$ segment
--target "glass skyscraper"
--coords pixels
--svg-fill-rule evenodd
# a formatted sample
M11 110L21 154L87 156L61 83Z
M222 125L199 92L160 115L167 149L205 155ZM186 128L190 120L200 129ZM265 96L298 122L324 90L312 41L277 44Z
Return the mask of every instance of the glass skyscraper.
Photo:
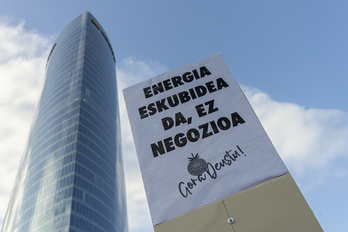
M128 231L123 164L122 160L115 63L114 53L106 33L96 19L89 12L85 12L70 23L58 37L49 55L46 66L45 80L40 100L37 106L26 149L22 158L14 187L3 226L2 231L20 232L33 231L68 231L72 232L93 231L121 232Z

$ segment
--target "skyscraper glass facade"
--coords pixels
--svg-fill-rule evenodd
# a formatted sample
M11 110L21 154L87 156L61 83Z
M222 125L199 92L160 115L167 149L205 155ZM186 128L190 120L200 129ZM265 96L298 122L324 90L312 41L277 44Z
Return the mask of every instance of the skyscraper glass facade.
M114 54L107 35L96 19L89 12L85 12L69 24L58 37L47 60L45 79L41 97L37 108L27 144L20 166L3 226L2 231L24 231L69 231L73 232L92 231L115 231L120 232L128 231L123 164L121 151L120 128L117 94L115 62Z

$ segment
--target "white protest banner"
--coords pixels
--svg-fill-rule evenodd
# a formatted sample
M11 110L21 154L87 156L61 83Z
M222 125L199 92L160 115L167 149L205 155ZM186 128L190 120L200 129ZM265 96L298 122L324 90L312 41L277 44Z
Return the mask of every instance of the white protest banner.
M153 224L155 225L237 192L272 178L279 176L288 172L243 93L225 63L221 55L215 55L132 86L124 90L124 95L147 197Z

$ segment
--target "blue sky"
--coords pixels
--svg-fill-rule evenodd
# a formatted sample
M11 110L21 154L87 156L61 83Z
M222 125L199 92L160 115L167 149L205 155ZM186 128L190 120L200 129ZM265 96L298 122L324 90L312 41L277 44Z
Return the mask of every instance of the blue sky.
M116 54L119 89L215 54L221 53L234 76L242 87L283 160L290 171L324 230L329 232L346 231L348 227L345 221L348 214L348 115L347 92L348 80L348 2L343 0L325 1L180 1L86 1L78 0L46 1L0 0L0 178L0 225L3 219L20 158L24 148L35 106L39 98L45 62L56 37L67 24L84 11L89 10L96 17L108 34ZM153 231L126 115L123 111L123 137L126 173L130 232ZM122 98L120 106L124 107Z

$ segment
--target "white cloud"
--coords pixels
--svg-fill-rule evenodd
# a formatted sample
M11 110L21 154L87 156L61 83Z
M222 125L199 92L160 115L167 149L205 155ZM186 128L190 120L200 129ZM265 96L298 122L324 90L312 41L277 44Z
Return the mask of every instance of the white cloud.
M0 22L0 77L1 81L0 90L0 178L0 216L0 223L2 223L7 207L10 193L14 182L22 152L23 152L35 106L40 93L40 85L43 77L45 61L47 56L50 42L50 38L41 37L36 33L32 31L28 31L24 29L24 21L12 26L12 21L7 18L1 18Z
M42 36L35 32L25 30L23 22L13 25L7 20L0 20L0 74L1 81L0 90L0 203L0 225L2 223L21 155L24 149L35 106L39 97L46 59L52 42L52 38ZM308 109L294 104L277 102L259 90L244 86L243 89L270 137L285 163L295 175L307 181L313 178L318 178L311 182L316 184L326 179L321 179L336 162L343 157L347 157L348 139L348 113L336 110L318 109ZM131 133L123 99L122 91L119 91L120 108L122 124L123 150L125 164L129 219L130 231L153 231L152 226ZM119 62L117 70L119 90L141 81L163 73L168 69L157 63L145 62L132 57ZM348 175L347 169L340 168L331 174L335 179Z
M334 171L329 170L336 161L344 157L348 157L348 113L332 109L308 109L292 103L284 103L278 102L270 98L270 96L254 88L244 86L243 89L260 120L283 160L296 177L300 179L310 180L311 179L318 182L325 181L325 178L339 176L347 172L341 171L336 176Z
M45 50L50 42L50 39L47 38L40 35L34 31L28 31L24 28L25 22L21 21L13 26L14 20L6 17L1 17L0 24L0 42L1 40L0 49L0 63L6 62L14 58L21 57L27 59L38 57L42 56L42 50Z

